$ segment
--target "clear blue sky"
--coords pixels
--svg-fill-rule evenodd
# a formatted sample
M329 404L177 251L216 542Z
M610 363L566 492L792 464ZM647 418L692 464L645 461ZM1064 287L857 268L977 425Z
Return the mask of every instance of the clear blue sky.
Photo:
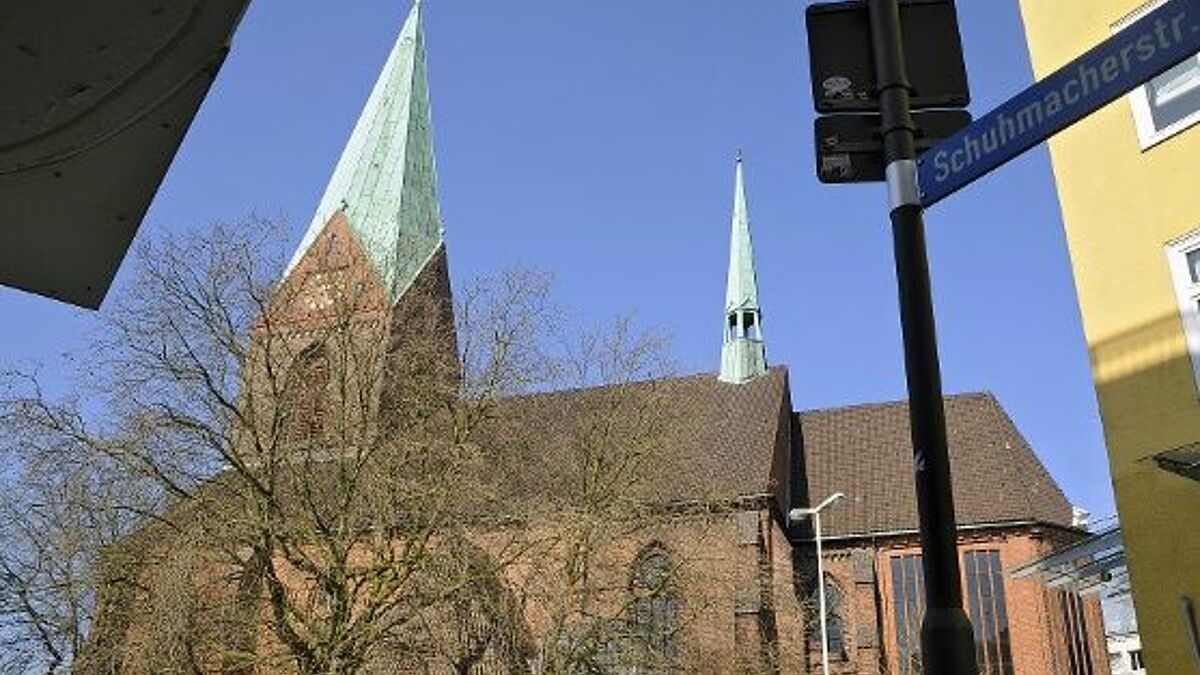
M680 364L688 371L713 371L718 366L735 150L744 149L769 359L790 366L794 404L800 409L897 399L905 394L890 233L881 186L825 187L814 178L803 3L780 0L428 0L426 22L440 188L455 283L516 263L554 271L563 303L597 319L628 310L673 332ZM1073 501L1101 516L1113 511L1106 459L1048 156L1040 148L929 213L931 257L947 393L990 389L1005 405ZM168 175L139 236L241 217L251 211L288 216L297 241L409 7L409 0L255 0L237 35L231 55ZM986 111L1033 81L1016 0L959 2L977 115ZM41 364L53 375L58 354L82 348L93 314L2 288L0 363Z

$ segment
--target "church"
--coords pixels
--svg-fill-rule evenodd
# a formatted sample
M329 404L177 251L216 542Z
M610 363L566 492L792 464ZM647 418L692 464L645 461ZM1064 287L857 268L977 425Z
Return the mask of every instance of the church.
M792 407L788 367L769 363L752 243L744 161L735 161L730 252L718 371L638 383L632 390L649 391L679 420L652 448L669 470L638 493L651 512L672 514L660 526L627 532L613 564L625 574L609 591L629 594L629 603L606 619L615 637L599 643L586 667L569 672L632 675L679 673L819 674L827 657L829 674L914 675L920 673L919 630L923 609L923 583L907 404L895 401L799 412ZM362 324L391 331L389 350L424 353L453 374L457 360L448 256L439 211L422 11L419 1L407 18L289 267L288 279L324 275L330 247L348 247L378 288L376 303L382 320ZM947 397L946 408L966 608L974 626L980 672L989 675L1100 675L1108 673L1102 616L1095 600L1008 576L1008 570L1086 535L1073 521L1073 507L996 398L986 392ZM503 501L529 502L578 488L567 456L573 406L605 392L579 389L519 396L500 405L497 424L519 428L536 417L538 434L504 455L524 464L495 489ZM547 612L519 609L507 612L508 636L484 644L473 658L454 667L437 665L432 649L403 649L391 664L370 673L554 673L548 654L560 646L540 639ZM95 673L150 672L119 655L137 627L106 622L102 612L95 631L109 652ZM790 510L808 508L841 494L822 514L822 578L818 578L814 528L807 522L788 522ZM311 309L322 304L317 288L299 291ZM311 377L322 377L315 350L296 350L312 360ZM325 424L310 405L309 431ZM827 610L823 630L818 618L821 598ZM429 324L443 327L432 335L419 329Z

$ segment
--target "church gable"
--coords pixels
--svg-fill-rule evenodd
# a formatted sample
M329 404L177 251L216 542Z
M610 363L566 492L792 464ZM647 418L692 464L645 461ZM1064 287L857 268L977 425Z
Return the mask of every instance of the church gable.
M383 281L377 274L344 215L341 211L334 213L316 238L291 269L272 298L275 318L298 324L316 324L331 319L334 315L349 312L353 313L380 312L388 307L388 297Z
M830 536L864 536L874 533L915 531L918 525L908 407L906 403L896 402L801 412L795 415L801 436L808 492L815 499L840 491L849 497L828 515L823 524ZM955 504L959 525L1035 522L1070 527L1073 518L1070 503L998 402L991 394L977 393L947 397L945 405Z
M377 411L381 431L399 427L401 411L412 413L458 395L461 372L459 365L448 266L444 248L439 245L404 292L394 303L344 213L337 211L272 296L268 321L260 322L258 343L268 350L276 366L286 368L285 397L279 403L293 410L287 415L311 416L332 393L317 378L300 374L309 371L304 358L315 353L328 353L338 366L330 376L341 389L348 384ZM305 401L312 400L310 404L296 405L294 400Z

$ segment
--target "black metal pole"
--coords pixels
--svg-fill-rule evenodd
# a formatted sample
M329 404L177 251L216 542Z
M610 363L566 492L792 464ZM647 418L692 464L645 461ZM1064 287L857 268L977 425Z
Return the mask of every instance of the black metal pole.
M904 55L898 0L868 0L888 178L907 377L926 598L926 610L920 634L924 675L974 675L978 672L972 626L964 610L951 479L934 316L922 211L916 178L915 130L910 105L911 92Z

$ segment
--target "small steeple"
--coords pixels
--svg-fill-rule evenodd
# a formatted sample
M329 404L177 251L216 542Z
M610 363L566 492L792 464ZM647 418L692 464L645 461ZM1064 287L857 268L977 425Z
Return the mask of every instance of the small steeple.
M739 150L736 161L735 191L725 313L721 369L719 379L724 382L738 384L746 382L766 372L767 364L763 338L761 310L759 304L744 180L742 155Z
M298 264L334 216L342 212L394 303L400 298L443 245L440 210L438 205L421 2L416 0L335 169L309 227L288 268L288 273Z

